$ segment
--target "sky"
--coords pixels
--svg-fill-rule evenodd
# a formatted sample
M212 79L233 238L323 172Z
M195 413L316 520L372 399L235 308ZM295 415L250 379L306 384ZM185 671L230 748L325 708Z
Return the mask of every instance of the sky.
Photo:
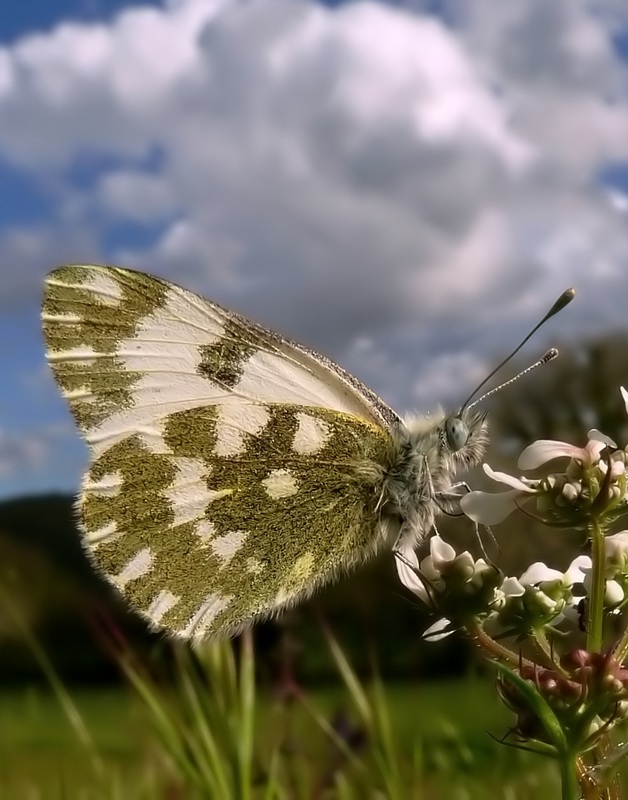
M45 365L38 318L42 281L47 271L62 262L114 263L137 268L174 280L336 359L401 412L460 402L483 375L533 325L565 287L576 287L577 300L536 337L531 360L549 343L625 327L628 304L628 9L624 0L508 0L417 0L405 3L292 0L168 0L139 4L113 0L33 0L6 6L0 20L0 496L77 489L88 456Z

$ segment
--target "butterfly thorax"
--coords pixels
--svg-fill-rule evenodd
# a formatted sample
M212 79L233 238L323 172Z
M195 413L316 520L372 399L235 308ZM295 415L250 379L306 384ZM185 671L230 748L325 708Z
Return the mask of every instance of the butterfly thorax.
M449 491L457 475L480 463L488 439L484 415L473 412L463 412L462 420L470 433L466 444L455 452L448 442L445 431L446 415L442 410L429 416L421 417L407 417L392 430L392 439L389 465L383 477L381 510L387 525L397 529L397 535L416 544L428 534L439 511L438 497Z

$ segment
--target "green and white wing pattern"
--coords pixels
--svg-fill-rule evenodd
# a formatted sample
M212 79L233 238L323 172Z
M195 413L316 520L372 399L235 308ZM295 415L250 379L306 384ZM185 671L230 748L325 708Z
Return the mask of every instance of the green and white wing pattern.
M146 274L110 267L69 266L56 269L47 279L43 310L44 333L52 370L93 455L80 502L86 547L95 564L152 623L192 639L231 634L297 600L378 548L377 489L372 480L378 469L364 469L365 464L387 465L390 438L386 427L397 418L377 397L334 364L194 294Z

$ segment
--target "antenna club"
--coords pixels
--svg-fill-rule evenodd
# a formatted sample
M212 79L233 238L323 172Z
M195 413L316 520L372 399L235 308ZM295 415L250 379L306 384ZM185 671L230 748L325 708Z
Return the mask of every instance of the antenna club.
M563 292L548 312L544 320L547 320L559 312L569 304L574 298L576 293L574 288L569 288Z
M558 303L563 302L563 307L569 303L574 299L576 293L575 288L571 287L566 289L561 296L557 302Z
M514 350L495 367L483 381L478 385L461 406L458 417L466 407L470 408L478 403L479 399L470 405L470 401L487 382L509 361L517 354L537 330L546 322L572 301L575 295L575 291L572 287L563 292L547 313L530 331ZM540 363L543 364L557 356L558 352L550 357L547 356L553 351L548 351ZM493 393L489 392L485 397Z
M550 348L542 357L540 360L543 364L545 364L553 360L558 357L559 353L557 348Z
M538 367L543 366L557 357L559 352L556 348L552 348L546 352L542 358L519 373L509 380L501 384L484 394L474 402L467 406L468 409L471 409L489 397L518 380L522 377Z

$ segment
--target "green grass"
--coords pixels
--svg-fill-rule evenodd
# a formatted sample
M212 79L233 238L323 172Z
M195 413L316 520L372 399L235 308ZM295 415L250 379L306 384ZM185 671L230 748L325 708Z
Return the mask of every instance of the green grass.
M3 691L0 695L0 797L40 800L108 798L184 798L177 775L153 732L149 715L136 694L130 690L72 690L71 695L94 744L91 750L81 743L54 695L41 689ZM470 681L386 686L387 705L409 798L424 800L491 797L509 799L557 796L549 787L555 776L550 764L495 743L486 731L501 736L507 728L509 716L496 700L493 687L484 681ZM296 785L313 785L315 775L333 756L333 748L306 710L297 705L291 713L288 743L294 750L294 771L307 773L295 778ZM340 710L352 708L347 690L340 686L309 693L310 700L323 717L330 719ZM263 747L276 731L282 711L271 698L260 693L255 738ZM357 753L362 758L366 750Z

